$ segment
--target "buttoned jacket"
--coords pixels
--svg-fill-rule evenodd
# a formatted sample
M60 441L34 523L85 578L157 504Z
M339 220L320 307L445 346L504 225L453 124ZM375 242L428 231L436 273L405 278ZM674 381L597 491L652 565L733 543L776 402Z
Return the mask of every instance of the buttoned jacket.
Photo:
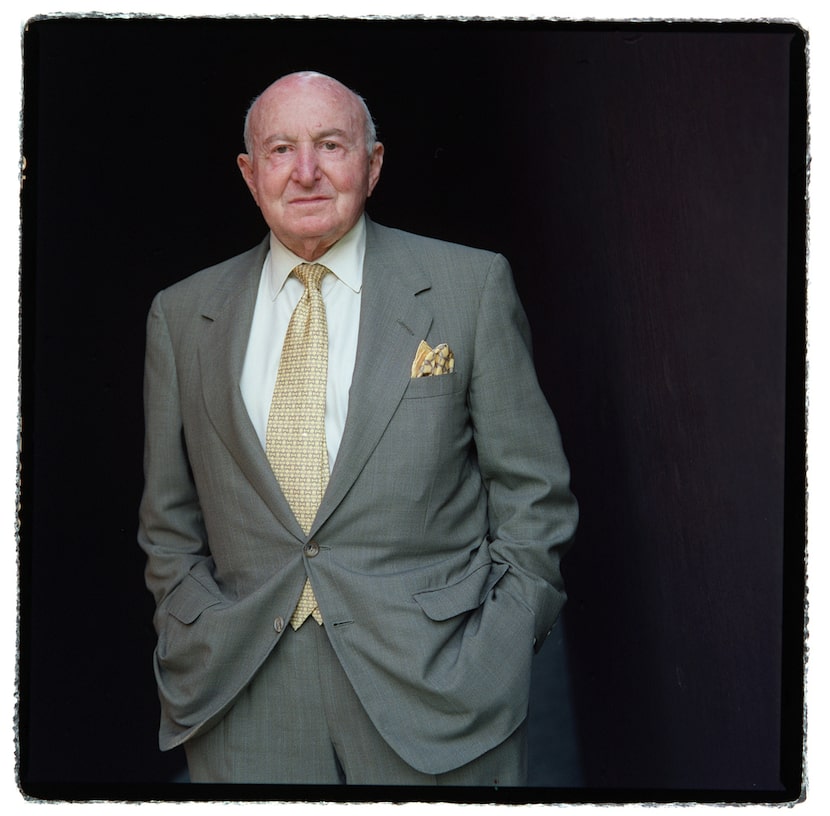
M269 242L175 284L156 295L148 319L145 377L145 488L140 511L139 543L147 554L146 582L156 601L154 667L161 703L160 747L168 750L216 724L279 644L306 577L311 580L333 648L366 711L390 746L419 771L438 774L466 763L504 740L526 717L532 655L542 644L566 601L559 563L574 534L578 515L557 425L535 376L528 325L504 257L383 227L368 220L358 347L343 438L321 506L309 534L304 534L282 494L245 408L239 384L257 290ZM449 344L456 362L452 374L412 379L410 368L420 341Z

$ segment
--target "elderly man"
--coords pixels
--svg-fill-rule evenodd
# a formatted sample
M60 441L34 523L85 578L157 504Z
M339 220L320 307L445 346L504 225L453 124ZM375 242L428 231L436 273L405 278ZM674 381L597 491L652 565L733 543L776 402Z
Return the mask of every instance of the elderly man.
M505 259L497 255L381 227L364 215L365 204L379 180L384 153L363 100L340 83L318 73L283 76L263 92L250 107L239 169L271 231L258 247L185 279L156 296L149 315L145 379L146 449L139 541L147 555L146 583L155 597L158 640L154 661L162 709L160 748L184 744L192 781L271 783L518 785L524 783L530 667L566 600L558 565L575 532L577 512L556 424L535 379L527 325Z

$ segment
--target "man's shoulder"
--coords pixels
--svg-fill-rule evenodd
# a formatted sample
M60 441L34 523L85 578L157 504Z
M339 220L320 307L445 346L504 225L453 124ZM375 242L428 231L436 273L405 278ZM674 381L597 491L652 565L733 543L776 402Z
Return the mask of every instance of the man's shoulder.
M380 244L387 246L396 246L403 250L410 250L416 253L424 253L442 256L464 257L469 260L478 261L490 261L499 254L494 251L391 227L382 225L370 220L367 227L370 238Z

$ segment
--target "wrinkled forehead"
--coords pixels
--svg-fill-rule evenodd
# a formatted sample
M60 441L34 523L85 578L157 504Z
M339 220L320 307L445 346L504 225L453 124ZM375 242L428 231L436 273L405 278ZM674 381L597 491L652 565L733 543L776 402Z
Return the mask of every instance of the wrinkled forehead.
M267 89L256 103L252 117L253 134L255 139L264 139L275 133L298 138L313 133L336 130L349 134L360 140L365 127L364 113L361 105L353 93L336 81L323 78L292 78L279 81Z

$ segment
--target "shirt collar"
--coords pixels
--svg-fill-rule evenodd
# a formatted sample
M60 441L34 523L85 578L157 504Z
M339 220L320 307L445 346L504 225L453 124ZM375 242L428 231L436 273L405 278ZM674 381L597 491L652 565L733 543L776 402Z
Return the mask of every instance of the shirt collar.
M324 265L340 280L356 293L360 293L362 286L362 275L365 250L365 217L361 215L354 227L325 252L316 262ZM268 261L269 293L272 300L276 298L295 267L299 264L307 262L285 247L272 232L270 236L270 251Z

